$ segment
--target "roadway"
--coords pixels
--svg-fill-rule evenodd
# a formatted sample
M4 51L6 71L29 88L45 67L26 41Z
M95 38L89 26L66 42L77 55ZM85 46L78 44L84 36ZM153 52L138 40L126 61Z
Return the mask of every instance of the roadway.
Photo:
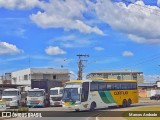
M40 118L19 118L21 117L16 118L12 118L12 120L70 120L74 119L79 120L89 120L96 119L94 118L103 112L106 111L124 111L137 107L147 106L160 105L160 101L156 101L156 100L151 101L149 100L150 101L145 102L147 101L141 101L140 103L132 105L131 107L123 108L116 107L112 108L109 108L99 109L93 112L86 111L78 112L72 111L68 111L64 109L61 107L55 107L39 108L29 108L29 111L33 111L31 112L36 113L38 110L38 112L42 112L42 116L44 117ZM50 116L51 117L46 117L46 116Z

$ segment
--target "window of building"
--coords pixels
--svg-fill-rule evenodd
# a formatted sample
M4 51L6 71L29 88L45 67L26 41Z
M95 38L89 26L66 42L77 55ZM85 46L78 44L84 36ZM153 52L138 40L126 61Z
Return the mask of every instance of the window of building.
M137 80L137 74L133 74L133 80Z
M108 74L104 74L103 76L104 78L108 78Z
M53 79L56 79L56 75L53 75Z
M24 80L28 80L28 75L24 75Z
M120 80L121 80L121 76L117 76L117 79Z
M43 74L43 79L50 79L50 75L48 74Z

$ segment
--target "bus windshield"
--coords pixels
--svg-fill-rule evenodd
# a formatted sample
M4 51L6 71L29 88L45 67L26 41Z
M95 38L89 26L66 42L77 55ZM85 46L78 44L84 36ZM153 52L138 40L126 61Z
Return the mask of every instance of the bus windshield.
M70 102L71 101L75 102L76 101L80 101L80 94L78 94L78 88L65 88L63 92L63 96L62 99L64 102Z
M26 94L30 97L36 97L43 96L43 92L41 91L28 91L28 94Z
M58 95L58 90L51 90L50 93L50 95Z
M3 91L3 96L17 96L18 95L18 91Z

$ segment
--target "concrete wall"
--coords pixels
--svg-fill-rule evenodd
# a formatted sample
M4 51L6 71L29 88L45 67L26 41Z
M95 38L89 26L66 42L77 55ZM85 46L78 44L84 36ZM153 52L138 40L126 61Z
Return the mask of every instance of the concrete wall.
M118 72L120 73L117 72L115 73L113 72L114 73L110 72L106 73L108 72L104 73L91 73L87 75L87 79L98 78L99 77L104 78L108 78L108 79L112 78L112 79L127 80L138 80L138 83L143 83L144 77L143 79L143 74L140 74L137 72L138 73L134 72L135 73L127 72L129 73L125 72L124 73L122 72Z
M31 83L31 81L29 80L31 80L29 76L30 75L30 69L23 69L25 70L21 70L13 72L12 73L12 84L23 85L30 85ZM28 79L25 79L25 75L27 75L28 77Z
M21 70L13 72L12 73L12 84L23 85L30 85L31 83L31 79L42 79L57 80L61 81L70 80L69 73L67 69L60 69L44 68L30 68L28 69Z
M3 84L3 81L1 80L3 80L1 75L0 77L0 84Z
M139 90L139 97L145 98L146 96L147 98L147 90Z

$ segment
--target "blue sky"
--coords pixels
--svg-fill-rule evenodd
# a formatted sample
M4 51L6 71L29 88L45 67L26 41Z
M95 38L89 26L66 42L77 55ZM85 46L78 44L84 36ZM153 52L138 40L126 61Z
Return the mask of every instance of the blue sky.
M78 59L77 54L89 54L90 58L83 58L88 60L84 72L86 73L98 70L132 70L144 72L146 79L156 79L160 73L160 49L160 7L159 9L160 1L154 0L150 1L150 0L139 1L135 0L127 0L132 2L126 2L126 0L116 0L112 2L109 0L64 0L6 0L0 0L0 66L1 64L0 73L2 74L13 71L30 67L49 67L58 68L62 65L67 68L75 74L78 72L77 63Z

